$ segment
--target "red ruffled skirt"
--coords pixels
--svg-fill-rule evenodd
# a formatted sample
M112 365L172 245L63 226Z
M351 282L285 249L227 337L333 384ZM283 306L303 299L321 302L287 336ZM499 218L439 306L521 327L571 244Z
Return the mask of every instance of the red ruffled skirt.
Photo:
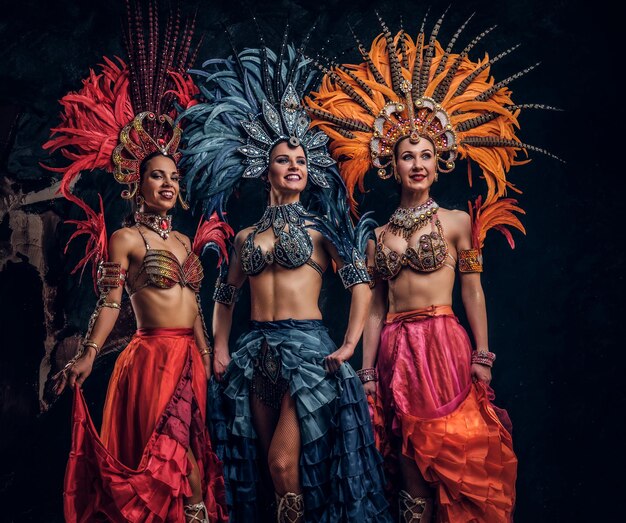
M382 332L377 364L379 377L376 403L372 405L377 445L384 457L392 484L398 480L397 452L401 449L403 455L414 461L424 477L437 491L437 521L458 523L473 522L501 523L511 521L514 507L517 460L513 450L509 420L506 412L492 406L493 391L482 383L473 383L471 377L471 346L469 337L448 306L434 306L429 308L388 316Z
M66 522L110 521L115 522L181 522L185 520L183 510L184 499L192 494L187 477L193 468L187 453L192 451L200 472L205 501L211 522L228 521L222 465L212 450L205 421L206 405L206 377L201 357L196 347L191 329L143 329L138 331L130 343L118 358L108 388L103 417L102 434L98 437L80 388L75 387L72 446L65 476L64 495L64 509Z

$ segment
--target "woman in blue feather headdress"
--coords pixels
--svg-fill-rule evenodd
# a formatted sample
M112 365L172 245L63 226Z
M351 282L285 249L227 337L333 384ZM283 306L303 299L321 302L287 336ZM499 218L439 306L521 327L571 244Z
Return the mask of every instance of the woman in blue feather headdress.
M382 489L384 481L361 382L348 362L361 335L371 295L363 254L371 220L364 219L354 228L348 216L346 190L326 149L327 135L309 129L310 120L301 105L301 94L310 90L314 75L301 53L284 43L278 56L265 47L248 49L228 59L207 61L195 74L204 100L183 115L187 120L185 167L189 177L188 194L209 213L222 211L230 194L243 178L263 178L269 191L268 205L258 222L236 234L229 272L218 279L214 296L215 374L221 385L213 384L214 404L224 402L225 417L215 408L213 435L224 463L232 522L263 521L264 494L275 495L278 520L289 522L390 521ZM346 288L353 293L345 339L337 349L323 324L318 304L323 272L333 262ZM228 344L237 292L247 278L251 294L251 330L240 338L231 356ZM309 180L313 203L307 210L299 199Z

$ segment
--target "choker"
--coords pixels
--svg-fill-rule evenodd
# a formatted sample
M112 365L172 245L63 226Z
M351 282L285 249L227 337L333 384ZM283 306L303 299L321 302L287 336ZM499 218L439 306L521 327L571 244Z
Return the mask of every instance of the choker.
M396 209L389 219L389 230L394 234L402 237L408 241L415 232L427 225L436 214L439 209L438 204L430 197L425 203L417 207L403 208L401 207Z
M165 240L167 239L172 230L172 215L167 215L163 216L155 214L146 213L137 211L134 215L136 225L143 225L157 233Z
M278 236L278 233L284 229L288 225L298 227L302 227L306 218L310 215L299 200L298 202L283 205L273 206L268 206L265 210L260 220L255 225L256 232L262 232L266 230L271 226L275 235Z

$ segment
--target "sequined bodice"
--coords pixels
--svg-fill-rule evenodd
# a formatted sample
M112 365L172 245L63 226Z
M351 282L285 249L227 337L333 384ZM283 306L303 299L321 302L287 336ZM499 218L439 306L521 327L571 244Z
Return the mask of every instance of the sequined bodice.
M260 221L254 225L254 229L244 241L241 252L241 263L242 271L248 275L258 275L269 265L275 263L287 269L295 269L307 264L311 266L320 273L322 272L318 264L312 260L313 243L305 225L305 219L308 213L299 201L293 204L267 207ZM265 252L255 242L256 235L271 228L276 238L273 249Z
M195 292L199 292L203 275L203 269L199 257L194 253L188 250L184 242L175 233L174 235L185 247L187 251L187 257L182 264L171 251L160 249L151 249L144 235L140 232L146 246L146 253L139 271L132 282L128 284L130 295L147 286L151 286L161 289L169 289L178 284L182 287L188 287ZM145 281L140 284L139 280L145 273Z
M383 242L387 228L383 229L376 243L375 256L375 262L376 270L383 279L394 279L399 273L406 265L417 272L430 272L438 270L445 265L454 269L454 265L447 263L445 259L449 258L456 264L456 260L449 254L448 246L444 236L440 220L435 215L431 220L431 232L420 236L416 247L409 246L404 253L399 253L385 246Z

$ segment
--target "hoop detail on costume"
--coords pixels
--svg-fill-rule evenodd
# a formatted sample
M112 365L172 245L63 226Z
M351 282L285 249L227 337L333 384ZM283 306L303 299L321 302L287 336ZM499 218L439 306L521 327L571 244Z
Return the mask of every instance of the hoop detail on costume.
M459 250L459 271L462 273L483 273L483 258L481 252L477 249L466 249L464 250Z

